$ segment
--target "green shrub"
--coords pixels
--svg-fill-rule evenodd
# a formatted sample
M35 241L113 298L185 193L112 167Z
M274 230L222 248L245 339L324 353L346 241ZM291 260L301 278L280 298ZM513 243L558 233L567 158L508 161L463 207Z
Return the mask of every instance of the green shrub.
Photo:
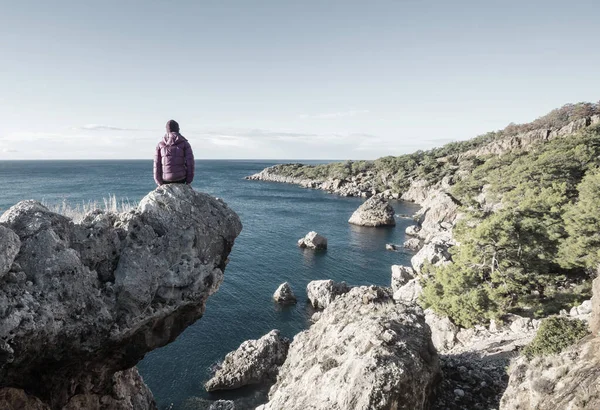
M542 356L554 354L558 354L568 347L576 343L588 334L587 324L579 319L570 319L565 317L555 316L543 320L535 337L531 343L523 349L522 354L531 359L533 356Z

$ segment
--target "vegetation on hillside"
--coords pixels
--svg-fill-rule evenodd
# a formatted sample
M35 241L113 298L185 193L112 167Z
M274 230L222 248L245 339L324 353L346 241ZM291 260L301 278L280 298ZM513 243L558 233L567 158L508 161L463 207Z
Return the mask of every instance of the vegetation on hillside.
M440 147L425 151L418 151L414 153L397 156L387 156L371 161L349 161L318 165L284 164L276 166L274 171L280 175L318 180L324 180L328 178L346 179L364 172L371 172L377 175L388 175L392 181L390 188L398 192L403 192L409 187L411 179L423 179L433 182L440 181L444 176L451 175L459 168L459 162L458 155L467 151L482 147L494 141L537 129L561 128L573 121L590 116L600 114L600 102L596 103L588 103L568 104L552 111L546 115L526 124L510 124L503 130L488 133L469 140L452 142ZM475 158L468 161L476 161Z
M514 310L527 310L539 315L545 315L573 305L588 297L589 286L585 284L589 272L600 260L600 127L592 127L572 135L568 138L559 138L537 146L529 152L521 151L490 157L454 186L452 193L463 203L465 216L454 229L455 238L461 244L450 249L453 263L440 267L426 267L429 278L425 281L423 301L440 313L447 315L460 325L469 326ZM495 212L487 211L476 199L483 190L488 201L502 204Z

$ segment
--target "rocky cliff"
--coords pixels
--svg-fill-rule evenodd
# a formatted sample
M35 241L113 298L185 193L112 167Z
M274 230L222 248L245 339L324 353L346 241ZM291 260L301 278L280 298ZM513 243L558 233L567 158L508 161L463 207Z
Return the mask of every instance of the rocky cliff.
M143 199L136 210L121 215L94 211L77 224L33 201L19 202L0 217L0 235L4 238L0 260L0 387L0 400L4 400L4 408L10 408L6 397L29 400L34 408L69 409L149 409L154 407L152 397L135 370L129 370L150 351L174 340L184 329L202 316L207 298L218 289L235 239L242 229L239 218L224 202L184 185L169 185L156 189Z
M269 393L269 403L258 408L264 410L286 409L369 410L416 410L429 408L434 385L440 375L438 357L431 341L431 335L422 315L413 309L394 302L390 289L364 286L352 288L349 292L338 297L326 307L315 324L294 338L286 360L279 372L278 380Z

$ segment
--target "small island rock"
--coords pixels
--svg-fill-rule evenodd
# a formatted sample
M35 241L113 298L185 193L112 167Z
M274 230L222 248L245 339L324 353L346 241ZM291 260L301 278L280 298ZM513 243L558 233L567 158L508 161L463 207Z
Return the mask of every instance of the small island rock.
M278 330L273 330L257 340L248 340L242 343L237 350L227 354L221 366L214 375L205 385L206 391L229 390L252 384L257 384L272 380L276 377L279 368L285 360L290 342L287 338L282 338Z
M275 292L273 296L274 301L281 304L293 304L297 301L295 296L288 282L285 282L279 286Z
M349 220L349 223L362 226L376 227L383 226L395 226L394 210L390 204L384 199L378 196L374 196L365 201L353 214Z
M323 250L327 249L327 239L323 236L314 231L310 231L305 237L298 240L298 246L301 248L308 248L318 250Z
M394 251L398 250L398 246L394 244L386 244L385 246L386 250Z

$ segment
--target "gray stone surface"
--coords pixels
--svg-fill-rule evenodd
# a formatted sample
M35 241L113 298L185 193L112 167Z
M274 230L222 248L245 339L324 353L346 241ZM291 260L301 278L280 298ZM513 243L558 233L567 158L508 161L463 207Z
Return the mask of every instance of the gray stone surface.
M307 296L312 306L318 309L323 309L329 305L335 298L349 291L350 287L345 282L337 283L332 280L316 280L308 283L307 288Z
M391 205L384 199L378 196L375 196L370 198L366 201L354 212L349 220L349 223L362 226L374 227L385 226L394 226L396 222L394 217L395 213Z
M20 251L12 266L20 270L8 281L3 281L0 293L0 385L24 389L56 409L72 401L74 395L118 395L113 391L115 372L133 367L147 352L173 341L184 329L202 316L208 296L216 291L222 281L228 255L242 227L238 216L221 201L184 185L165 185L148 194L140 203L138 208L128 213L111 215L94 212L77 225L64 216L53 213L37 202L25 201L13 206L0 217L0 223L17 234L21 242Z
M415 277L415 272L411 267L400 265L392 265L391 268L392 273L391 276L391 284L392 292L395 292Z
M248 340L242 343L238 349L227 354L222 364L215 374L205 385L207 391L236 389L247 385L264 383L275 378L279 368L283 364L288 352L289 340L281 337L278 330L273 330L266 335L256 340Z
M314 231L310 231L305 237L298 240L298 246L302 248L306 248L318 250L325 250L328 246L327 239L323 236Z
M288 282L284 282L278 287L274 293L273 298L277 303L284 304L293 304L297 302L296 297L293 292L291 287Z
M19 251L21 244L20 240L17 234L11 230L1 225L0 226L0 280L10 270Z
M323 311L320 319L307 330L297 335L291 344L287 359L280 370L277 382L271 389L268 403L258 409L269 410L322 410L372 410L407 409L416 410L429 408L431 392L440 375L438 359L430 338L430 334L422 316L407 308L394 302L389 289L374 287L356 287L346 294L339 297Z

